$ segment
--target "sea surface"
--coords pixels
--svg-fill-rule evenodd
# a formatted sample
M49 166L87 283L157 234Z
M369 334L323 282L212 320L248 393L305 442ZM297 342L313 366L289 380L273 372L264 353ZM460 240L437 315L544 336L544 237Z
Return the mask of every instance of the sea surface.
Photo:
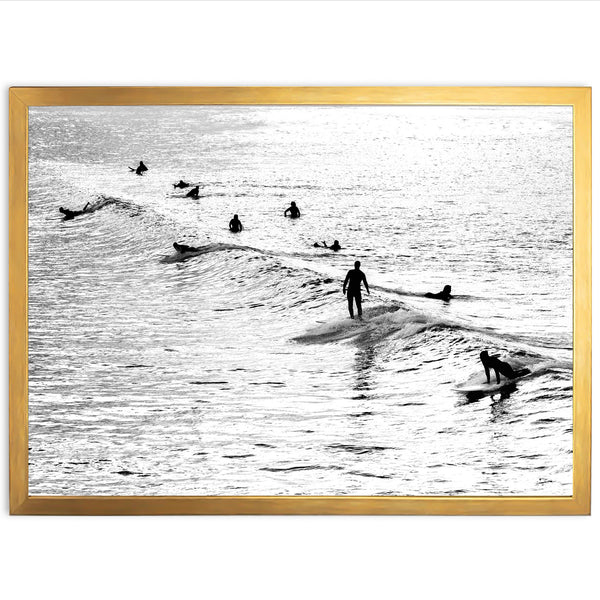
M569 107L369 107L182 106L178 107L50 107L30 109L29 186L29 493L36 495L568 495L572 494L572 115ZM483 374L478 354L485 349L533 373L499 390L464 393L457 388ZM355 260L360 260L372 292L364 294L364 320L350 320L341 284ZM171 185L180 179L200 184L200 198L193 201ZM80 209L89 201L94 210L65 222L57 208ZM449 303L422 297L451 284L454 297ZM199 248L193 255L181 255L172 248L175 241ZM292 200L303 213L297 221L282 216ZM236 212L245 230L233 235L226 226ZM312 244L336 239L344 249L337 253ZM142 160L150 169L142 177L128 171Z

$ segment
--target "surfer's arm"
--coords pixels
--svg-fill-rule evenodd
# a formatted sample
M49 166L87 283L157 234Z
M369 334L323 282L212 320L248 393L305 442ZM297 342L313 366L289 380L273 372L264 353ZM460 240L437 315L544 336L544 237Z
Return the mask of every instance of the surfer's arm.
M343 291L344 295L346 293L346 289L348 282L350 274L350 272L348 272L345 279L343 286Z
M83 209L84 211L90 206L90 202L87 202Z
M490 374L489 367L486 365L484 365L484 368L487 380L487 383L490 383Z
M363 282L364 282L367 293L370 295L370 292L367 280L365 275L363 273Z
M287 214L290 210L289 206L284 212L284 216L287 216Z

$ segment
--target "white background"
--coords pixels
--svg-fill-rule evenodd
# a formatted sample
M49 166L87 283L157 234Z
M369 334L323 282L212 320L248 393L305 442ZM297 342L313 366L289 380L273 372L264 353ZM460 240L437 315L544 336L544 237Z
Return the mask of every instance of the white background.
M7 140L9 85L581 85L600 87L600 6L594 2L218 2L42 2L0 3L0 75L2 82L2 139ZM2 503L0 519L0 590L15 598L259 598L376 598L394 596L413 598L560 598L598 594L597 558L593 560L600 532L598 515L587 517L103 517L8 517L7 411L0 411ZM2 144L3 236L1 268L5 287L8 280L7 143ZM6 407L8 398L8 348L5 342L1 373ZM7 291L1 296L5 315L0 326L7 341Z

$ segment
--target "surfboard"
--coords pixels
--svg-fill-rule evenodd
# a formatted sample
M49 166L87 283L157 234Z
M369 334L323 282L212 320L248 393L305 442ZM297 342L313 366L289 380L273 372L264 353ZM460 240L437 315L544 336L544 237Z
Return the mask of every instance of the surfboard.
M520 375L515 378L510 379L501 375L500 383L496 383L495 373L492 371L490 379L492 380L488 384L485 373L479 373L471 377L463 383L458 384L453 388L457 391L465 393L476 392L492 392L497 391L518 381L532 374L528 369L527 372Z

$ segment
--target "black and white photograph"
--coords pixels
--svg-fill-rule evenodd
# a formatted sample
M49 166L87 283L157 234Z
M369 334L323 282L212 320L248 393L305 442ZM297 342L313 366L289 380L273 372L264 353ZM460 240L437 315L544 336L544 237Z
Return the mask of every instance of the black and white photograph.
M39 106L29 108L29 284L29 491L30 495L266 496L570 496L573 492L573 289L573 115L571 106L274 106L191 105L187 106Z

